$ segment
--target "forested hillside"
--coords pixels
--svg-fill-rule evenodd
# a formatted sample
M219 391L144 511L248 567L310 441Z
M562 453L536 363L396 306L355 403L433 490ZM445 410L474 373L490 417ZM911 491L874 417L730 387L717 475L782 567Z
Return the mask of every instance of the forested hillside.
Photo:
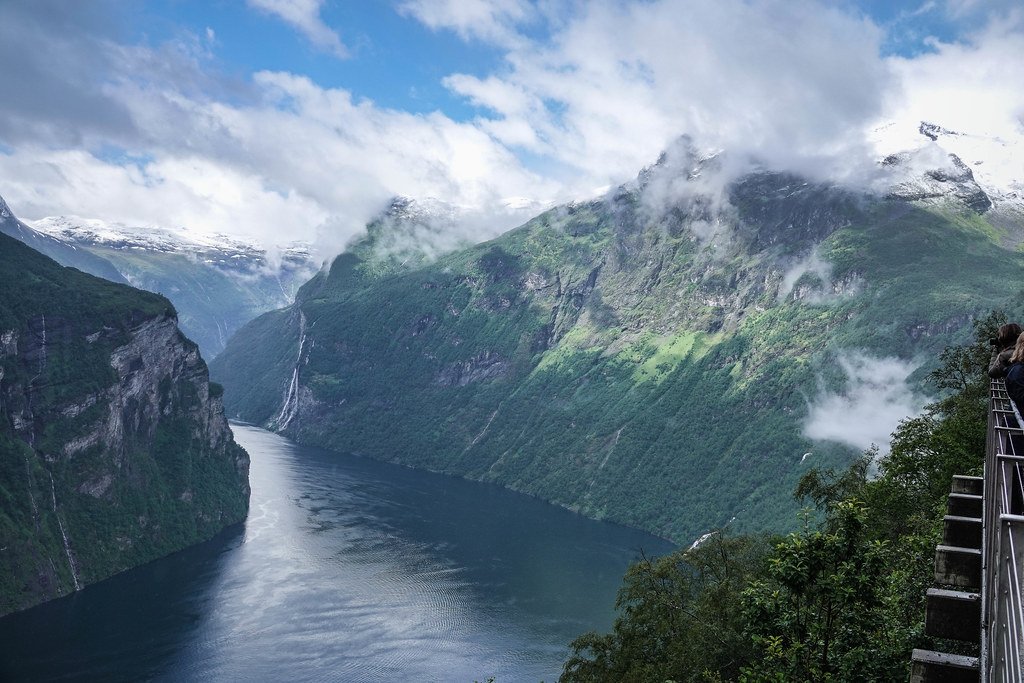
M655 560L644 559L629 570L618 598L619 615L611 634L588 633L578 638L560 680L564 683L615 683L671 680L681 682L732 681L836 681L853 683L908 680L914 647L977 656L977 645L937 639L924 634L926 591L934 582L933 550L941 537L949 490L954 474L981 475L984 461L988 390L989 339L1007 318L995 313L977 322L975 343L947 349L929 380L933 389L945 395L918 417L904 421L895 432L892 452L878 459L878 452L868 452L845 471L811 469L792 494L807 507L797 530L783 537L715 532L698 545Z

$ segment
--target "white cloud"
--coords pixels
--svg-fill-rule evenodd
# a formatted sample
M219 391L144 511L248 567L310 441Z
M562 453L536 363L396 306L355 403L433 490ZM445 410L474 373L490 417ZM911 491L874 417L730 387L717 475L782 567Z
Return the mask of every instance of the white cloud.
M1015 9L1019 9L1020 5L1019 0L946 0L942 8L951 19L961 21L966 19L982 17L984 19L988 19L1000 13Z
M780 287L778 297L780 301L785 299L793 290L796 283L806 274L813 274L821 284L803 299L809 303L817 303L825 299L831 292L831 284L832 264L821 257L817 245L810 253L791 264L784 274Z
M451 29L464 39L475 39L507 46L525 43L516 30L518 25L536 18L537 14L531 3L524 0L405 0L398 6L403 13L413 16L432 29Z
M295 28L316 46L339 57L348 57L348 52L337 33L326 25L320 15L324 0L246 0L250 6L278 17Z
M1024 80L1024 9L1001 17L964 42L948 43L933 41L934 52L912 58L892 57L888 61L900 84L900 88L890 91L886 114L897 120L916 121L927 120L957 131L1001 137L1020 136L1024 131L1024 89L1018 87Z
M185 227L206 233L225 233L261 238L271 244L311 237L306 226L314 226L327 219L327 213L317 203L294 192L282 193L274 191L256 177L200 157L166 157L136 166L106 163L83 151L50 151L42 149L26 149L12 155L0 155L0 170L12 210L21 218L32 219L54 213L102 216L106 219L131 225L159 225L169 227Z
M504 143L544 153L556 161L594 176L594 182L619 180L654 159L678 134L687 133L703 146L739 150L791 167L801 160L861 152L865 146L859 128L881 114L883 92L890 86L889 73L879 56L880 30L868 22L814 3L660 0L642 3L587 3L544 44L529 42L509 49L506 72L482 77L456 73L445 82L455 92L488 109L479 124Z
M250 236L272 244L299 239L318 242L325 257L337 252L396 195L438 198L468 210L471 219L459 227L459 236L475 242L494 236L525 219L522 213L506 211L509 198L549 196L558 190L554 184L524 170L509 151L473 125L458 123L438 113L419 115L379 108L368 102L356 102L346 90L321 88L308 79L287 73L262 72L253 77L258 101L233 104L191 99L174 90L157 90L130 83L108 87L108 94L122 104L147 138L135 164L105 161L82 150L55 150L26 146L0 156L0 192L22 218L35 219L63 212L135 224L147 223Z
M921 413L928 399L916 395L906 381L918 364L896 358L874 358L859 352L846 352L839 355L838 362L846 377L846 389L840 393L820 389L816 398L810 403L803 431L805 436L813 440L835 441L863 451L873 445L878 445L884 452L888 452L892 433L902 419Z

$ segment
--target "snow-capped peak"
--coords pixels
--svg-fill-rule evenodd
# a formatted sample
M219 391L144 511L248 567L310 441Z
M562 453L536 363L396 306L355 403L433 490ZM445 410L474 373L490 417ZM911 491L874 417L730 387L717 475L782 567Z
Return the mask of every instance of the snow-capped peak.
M28 222L34 229L57 239L74 241L91 245L168 252L200 252L212 249L247 251L255 246L224 235L204 235L184 229L172 230L152 225L130 226L120 223L73 216L56 216Z
M935 122L894 121L874 129L870 137L880 158L887 158L895 154L924 161L950 159L952 155L971 171L974 180L994 202L1007 201L1017 203L1024 199L1024 134L1010 138L948 129Z
M449 223L454 221L466 209L432 197L417 199L406 196L395 196L380 218L389 218L395 220L423 223L431 223L436 222Z

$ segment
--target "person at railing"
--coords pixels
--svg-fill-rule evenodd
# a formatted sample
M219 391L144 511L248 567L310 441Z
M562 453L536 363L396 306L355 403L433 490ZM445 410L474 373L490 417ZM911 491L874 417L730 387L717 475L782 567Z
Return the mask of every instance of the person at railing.
M996 379L1006 377L1012 363L1011 358L1016 344L1022 333L1022 327L1016 323L1009 323L999 327L996 338L990 340L993 350L989 368L989 376Z
M1010 367L1007 373L1005 382L1006 390L1010 397L1017 406L1019 410L1024 407L1024 335L1021 335L1013 348L1010 358Z

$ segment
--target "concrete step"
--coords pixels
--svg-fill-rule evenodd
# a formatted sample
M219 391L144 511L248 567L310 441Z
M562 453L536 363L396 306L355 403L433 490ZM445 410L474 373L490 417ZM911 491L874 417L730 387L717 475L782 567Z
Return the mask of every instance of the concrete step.
M925 633L930 636L957 640L974 643L980 643L981 615L981 601L978 593L932 588L927 590L927 599Z
M951 493L948 495L947 510L950 515L966 517L974 517L978 518L982 517L982 495Z
M948 515L944 517L943 544L948 546L970 548L980 550L982 541L982 520L979 518Z
M914 649L912 655L911 683L977 683L980 677L979 666L977 658L942 653L926 650Z
M975 495L983 495L983 478L979 477L962 475L954 475L951 490L952 493Z
M935 580L937 584L961 588L980 589L981 581L981 553L980 549L942 545L938 545L936 549L935 562Z

